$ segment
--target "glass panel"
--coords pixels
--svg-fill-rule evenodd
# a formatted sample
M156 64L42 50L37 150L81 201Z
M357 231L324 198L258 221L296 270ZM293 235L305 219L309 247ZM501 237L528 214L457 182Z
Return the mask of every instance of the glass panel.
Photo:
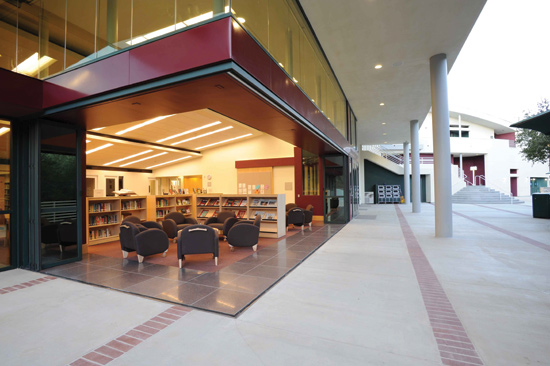
M43 0L43 5L41 13L39 31L39 53L37 62L38 68L38 78L43 78L61 71L65 68L64 46L65 42L65 26L66 0Z
M157 0L153 1L147 0L133 0L132 39L131 44L134 45L152 39L159 37L176 30L175 21L175 0Z
M31 4L21 2L18 15L18 23L19 25L17 39L17 59L15 67L12 70L35 78L38 74L39 47L38 40L40 17L42 12L41 1L37 1Z
M268 34L268 0L233 0L231 5L234 15L244 28L248 30L265 49L270 49ZM269 12L277 11L277 9L273 9L274 3L282 3L279 1L269 1Z
M211 19L214 16L228 11L228 0L176 0L176 29L180 29L189 26Z
M130 46L131 44L131 12L132 2L124 0L98 0L98 8L97 43L96 47L97 51L97 57L99 57Z
M41 128L41 162L40 171L41 193L41 231L42 265L49 266L58 261L78 257L78 247L77 232L81 229L80 224L77 220L77 175L76 132L72 129L44 124Z
M95 53L96 39L95 35L96 27L96 0L86 0L76 1L72 0L67 2L67 29L66 52L66 67L75 66L82 63L87 62L95 58Z
M16 59L16 39L17 9L18 9L13 3L5 1L0 1L0 48L1 52L0 63L0 68L11 70L15 68L17 64Z
M11 209L10 198L11 200L11 168L11 137L10 122L0 120L0 268L10 266L11 262L11 255L10 216L9 212Z
M345 163L344 156L340 155L336 156L325 157L324 161L325 181L325 221L331 223L346 223L348 220L348 205L346 193L347 175L344 163Z
M306 151L302 150L302 165L303 187L303 195L319 195L319 181L318 177L319 175L318 171L319 159L317 155L310 153Z

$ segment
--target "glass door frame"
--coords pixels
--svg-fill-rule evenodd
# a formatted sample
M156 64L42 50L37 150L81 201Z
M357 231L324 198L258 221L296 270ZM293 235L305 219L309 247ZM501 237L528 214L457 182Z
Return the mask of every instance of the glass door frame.
M350 205L350 184L349 179L350 175L349 170L349 157L344 154L327 154L320 157L323 163L323 180L324 222L328 224L332 223L341 224L349 223L351 210ZM331 196L327 195L327 174L326 159L330 157L343 157L342 167L342 176L344 180L343 185L343 196ZM328 211L330 208L330 198L343 198L344 207L341 208L345 214L343 220L332 221L328 220Z
M37 196L37 207L31 213L35 215L34 226L38 236L34 238L34 244L30 245L37 245L37 250L35 250L35 259L39 269L49 268L82 260L83 230L84 225L83 218L83 200L82 196L85 191L83 188L83 172L85 175L85 162L82 161L85 156L82 149L84 145L83 140L85 134L79 126L45 120L41 120L36 126L37 140L36 150L34 156L36 169L35 170L37 186L33 188L33 192ZM41 232L41 209L40 205L41 201L41 155L42 151L41 146L41 128L45 125L73 129L75 133L76 181L76 205L77 229L77 255L72 258L62 259L53 263L43 264L42 259L42 253L40 236Z

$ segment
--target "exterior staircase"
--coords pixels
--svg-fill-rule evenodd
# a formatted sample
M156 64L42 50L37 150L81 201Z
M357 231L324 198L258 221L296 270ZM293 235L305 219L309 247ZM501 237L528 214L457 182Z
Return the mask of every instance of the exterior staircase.
M524 203L524 201L519 200L508 195L485 186L471 186L471 185L463 188L452 196L452 203L463 204L517 204Z

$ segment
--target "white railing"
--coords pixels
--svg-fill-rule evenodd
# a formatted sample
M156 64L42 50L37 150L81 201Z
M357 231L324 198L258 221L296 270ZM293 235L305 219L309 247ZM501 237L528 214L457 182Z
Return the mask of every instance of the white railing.
M67 208L67 211L47 212L42 212L41 217L46 219L51 222L55 222L67 220L76 219L76 211L73 209L76 205L76 200L68 200L64 201L47 201L41 202L41 210L47 209L58 208L58 209Z
M369 151L386 159L398 165L403 166L403 154L395 154L393 151L395 150L390 150L380 145L363 145L363 151ZM420 157L420 164L434 164L433 157ZM412 159L410 158L408 163L412 163Z
M477 185L484 185L485 187L489 187L489 185L487 180L485 176L483 175L478 175L473 179L476 181ZM500 200L502 200L502 196L507 194L505 193L501 193L507 191L507 189L504 189L497 184L494 184L494 182L489 182L490 183L490 187L492 187L498 191ZM513 204L514 197L511 191L508 194L510 198L510 204Z

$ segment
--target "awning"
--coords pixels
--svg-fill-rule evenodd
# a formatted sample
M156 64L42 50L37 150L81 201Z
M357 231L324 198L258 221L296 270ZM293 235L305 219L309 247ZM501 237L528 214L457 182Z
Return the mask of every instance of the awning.
M550 136L550 112L546 112L537 116L518 122L514 124L510 125L510 127L523 128L532 129L543 133Z

